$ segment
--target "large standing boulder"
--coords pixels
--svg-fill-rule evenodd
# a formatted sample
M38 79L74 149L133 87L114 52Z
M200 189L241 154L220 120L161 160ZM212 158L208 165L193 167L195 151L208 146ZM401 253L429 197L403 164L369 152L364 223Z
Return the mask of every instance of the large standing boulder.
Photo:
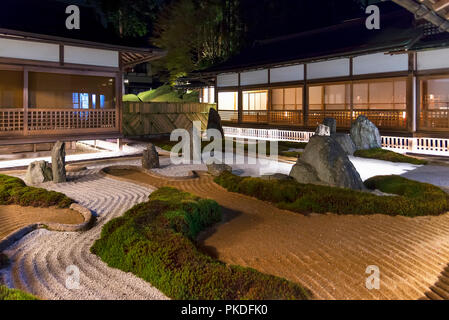
M160 168L160 164L159 157L158 153L154 144L150 143L149 143L147 147L143 152L142 161L142 167L145 169L151 169Z
M333 137L319 136L313 136L310 140L303 154L293 168L290 174L295 180L301 183L306 183L321 184L336 187L346 188L358 190L364 190L365 188L359 174L349 159L346 153L337 141Z
M336 133L337 126L337 122L335 118L325 118L323 121L323 125L324 125L330 128L330 133L331 135Z
M330 128L328 126L321 124L319 124L315 132L315 135L320 136L330 136Z
M28 185L37 185L46 182L52 181L53 179L52 170L48 162L44 161L36 161L31 163L28 167L26 175L24 179L25 183Z
M354 143L349 134L341 133L336 133L330 136L335 139L340 145L346 153L346 154L350 155L354 155L356 148Z
M219 131L224 139L224 132L221 121L221 118L218 112L218 111L213 108L211 108L209 112L208 122L207 127L208 131L210 129L215 129Z
M63 142L57 141L59 142L56 142L52 150L51 157L52 161L52 165L53 181L56 183L62 183L67 181L66 175L65 160L66 153L65 148L65 143Z
M355 145L357 150L365 150L370 149L381 148L381 137L378 128L365 116L359 116L353 124L351 128L351 137Z

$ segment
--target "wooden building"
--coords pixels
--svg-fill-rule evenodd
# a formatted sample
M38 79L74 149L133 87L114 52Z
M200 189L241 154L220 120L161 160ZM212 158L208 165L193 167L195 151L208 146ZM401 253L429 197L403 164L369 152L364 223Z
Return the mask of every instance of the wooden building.
M378 126L384 135L449 137L449 33L441 30L430 22L417 20L413 14L393 3L388 3L390 10L382 15L380 30L368 30L365 25L365 18L356 19L331 27L259 42L224 63L201 72L200 78L215 78L215 86L203 88L202 95L206 102L216 102L222 119L226 125L236 127L298 130L312 130L326 117L336 118L339 130L347 130L359 115L365 115Z
M49 143L59 140L69 141L117 138L122 137L121 118L124 69L139 63L159 58L165 53L160 50L152 47L147 42L131 43L115 36L114 32L104 27L98 21L93 8L81 8L81 30L68 30L65 26L65 20L68 15L64 12L67 5L50 1L21 1L4 0L1 5L0 16L0 145L11 145Z

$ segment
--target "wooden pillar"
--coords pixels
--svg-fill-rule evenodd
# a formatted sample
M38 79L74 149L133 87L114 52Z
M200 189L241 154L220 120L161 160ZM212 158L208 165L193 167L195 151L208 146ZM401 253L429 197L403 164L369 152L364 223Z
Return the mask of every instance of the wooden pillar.
M350 87L350 95L349 99L350 99L349 103L350 115L350 127L351 127L354 120L353 117L354 101L353 97L354 93L353 88L354 84L353 79L353 57L351 57L350 60L350 76L351 80L349 85Z
M29 73L27 68L24 68L23 73L23 132L24 136L28 136L28 117L29 97Z
M237 103L238 111L238 122L240 125L243 121L243 92L241 88L241 76L239 72L238 75L238 99Z
M307 79L307 64L304 64L304 77L303 96L303 124L306 128L308 126L309 106L308 88Z
M415 88L416 80L415 74L416 66L416 53L411 51L408 55L409 59L408 74L406 81L406 130L411 133L415 132L416 130L416 86Z

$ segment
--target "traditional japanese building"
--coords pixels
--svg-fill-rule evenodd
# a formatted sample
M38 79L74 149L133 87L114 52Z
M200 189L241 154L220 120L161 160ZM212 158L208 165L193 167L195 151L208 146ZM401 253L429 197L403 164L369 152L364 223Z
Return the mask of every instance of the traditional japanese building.
M94 8L82 7L80 15L81 21L79 30L66 28L66 8L68 4L52 1L17 1L3 0L0 7L0 145L8 145L49 143L59 140L69 141L117 138L122 137L121 116L123 85L123 73L126 68L163 56L164 52L151 46L145 41L129 41L116 36L116 33L102 24Z
M339 130L347 130L359 115L365 115L379 127L383 135L398 136L416 136L449 137L449 33L441 26L435 25L431 19L423 19L429 14L438 14L434 9L420 6L422 18L391 2L388 12L381 10L381 21L380 30L369 30L365 24L366 17L349 21L330 27L258 42L238 55L221 64L201 72L201 77L215 80L215 85L202 89L203 101L216 102L222 119L226 125L236 127L299 130L312 130L326 117L336 118ZM443 24L445 18L439 17Z

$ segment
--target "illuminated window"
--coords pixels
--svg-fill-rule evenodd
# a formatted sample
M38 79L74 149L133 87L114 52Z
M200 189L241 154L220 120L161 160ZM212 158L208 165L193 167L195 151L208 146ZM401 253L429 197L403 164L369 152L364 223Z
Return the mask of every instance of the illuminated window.
M219 110L237 111L238 109L238 92L219 92L218 95L218 106Z
M215 103L215 88L213 87L208 87L201 89L200 103L207 103L211 104Z
M348 110L350 107L350 84L333 84L331 85L325 85L313 86L309 87L309 110Z
M423 106L424 110L449 110L449 78L439 78L437 79L429 79L421 81L422 98Z
M353 88L353 97L354 109L363 110L405 110L406 106L406 81L403 79L388 79L386 80L379 80L354 83Z
M86 109L95 108L97 102L96 97L100 96L100 106L103 108L115 108L115 79L106 77L71 75L51 73L29 72L29 100L30 108L75 108Z
M277 88L272 90L272 110L302 110L303 88Z
M23 77L23 73L16 71L4 71L0 70L0 108L23 108L23 86L24 82Z
M246 111L262 111L267 110L268 102L268 91L266 90L260 90L256 91L244 91L243 94L243 110Z

